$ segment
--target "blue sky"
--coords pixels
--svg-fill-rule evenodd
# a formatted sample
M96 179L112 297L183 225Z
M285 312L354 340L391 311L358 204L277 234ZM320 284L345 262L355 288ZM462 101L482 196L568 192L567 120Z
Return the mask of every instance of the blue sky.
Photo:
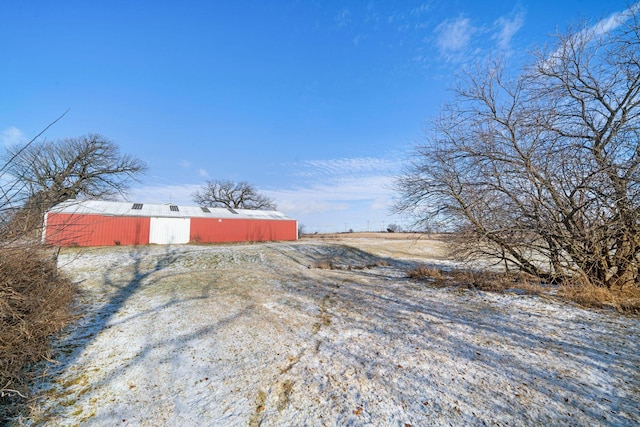
M279 209L303 223L307 231L379 230L390 223L405 224L407 220L391 213L392 177L399 173L413 146L422 140L425 120L437 114L461 70L493 52L507 55L516 63L526 59L527 52L550 41L550 34L584 18L594 23L626 9L627 0L499 1L142 1L33 1L7 0L0 3L0 145L29 140L68 108L67 115L43 135L49 140L98 132L148 163L149 171L127 196L130 201L191 204L191 194L209 179L247 180L276 201Z

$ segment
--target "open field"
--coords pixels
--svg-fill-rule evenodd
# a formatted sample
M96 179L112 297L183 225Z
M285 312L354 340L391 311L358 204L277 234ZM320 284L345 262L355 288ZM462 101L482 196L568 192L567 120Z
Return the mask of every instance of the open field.
M449 268L453 263L443 258L442 241L400 238L403 234L379 236L354 236L306 239L296 242L244 245L123 247L64 250L58 265L76 280L82 292L78 308L83 317L55 344L54 357L59 363L49 365L49 377L38 386L42 396L26 425L122 425L309 426L366 425L389 426L460 425L604 425L631 426L640 424L640 321L611 312L585 310L547 296L539 297L514 293L496 294L458 288L434 288L407 278L405 273L418 262Z

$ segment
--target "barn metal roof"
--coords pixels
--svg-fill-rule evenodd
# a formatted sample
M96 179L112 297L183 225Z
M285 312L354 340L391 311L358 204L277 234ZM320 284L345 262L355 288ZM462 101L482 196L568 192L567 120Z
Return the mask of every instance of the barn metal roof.
M182 218L191 217L214 218L261 219L290 220L294 219L278 211L273 211L238 209L233 210L224 208L205 207L177 205L168 203L164 204L142 203L90 200L79 201L71 198L51 208L48 212L75 214L93 214L111 216L133 216L156 217L173 217Z

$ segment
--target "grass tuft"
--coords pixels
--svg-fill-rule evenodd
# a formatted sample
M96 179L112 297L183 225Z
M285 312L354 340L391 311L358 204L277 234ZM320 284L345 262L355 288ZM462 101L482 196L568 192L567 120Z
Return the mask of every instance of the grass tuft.
M638 284L626 285L622 287L615 287L609 288L596 286L586 280L582 280L578 277L564 282L560 287L558 294L563 297L585 307L604 308L612 308L622 313L640 315L640 287Z
M445 277L442 270L434 267L429 267L424 265L420 266L408 271L407 277L414 279L421 280L426 280L430 279L435 280L441 280Z
M335 268L332 262L328 260L321 260L323 261L319 261L315 266L315 268L319 269L332 270Z

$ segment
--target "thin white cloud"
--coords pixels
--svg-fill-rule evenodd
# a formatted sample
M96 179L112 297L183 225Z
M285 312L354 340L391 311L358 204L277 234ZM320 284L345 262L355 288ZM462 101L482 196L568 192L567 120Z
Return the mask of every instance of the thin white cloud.
M193 193L200 189L201 185L197 184L192 184L188 185L148 185L134 188L129 191L126 200L144 203L172 203L186 205L193 205L192 197Z
M446 20L438 25L434 31L436 34L436 45L441 55L449 60L457 60L469 48L472 37L476 31L469 18L461 16L452 20Z
M640 3L636 3L631 6L625 10L620 12L614 13L608 17L599 21L590 29L597 35L602 35L614 30L620 26L630 18L631 18L633 14L638 12L640 9Z
M186 160L183 159L178 162L178 166L182 169L187 170L191 170L193 165L190 161ZM204 178L209 178L210 176L207 170L203 168L198 168L197 173L199 177Z
M515 34L521 29L524 24L525 16L524 10L517 8L508 16L502 16L495 21L494 24L496 31L492 38L497 41L498 48L504 51L509 51L511 48L511 41Z
M585 35L593 35L597 37L603 36L615 30L622 25L628 20L632 18L634 14L640 12L640 2L639 2L622 11L611 14L610 16L599 21L595 24L573 35L574 39L572 40L578 40ZM562 44L559 48L549 54L544 62L543 67L552 67L561 62L564 50L569 46Z
M379 210L390 211L393 205L393 201L392 196L394 195L390 193L383 196L379 197L373 201L370 207L373 210Z
M363 158L345 158L322 160L312 160L286 165L292 175L298 178L298 183L294 188L278 189L273 189L267 192L269 196L275 199L280 209L295 215L306 214L329 213L333 211L346 211L364 206L368 212L377 211L378 216L385 216L388 212L393 194L391 188L394 174L400 169L400 161L393 158L385 158L365 157Z
M393 13L387 17L386 21L390 24L395 23L397 23L404 20L405 16L403 13L395 12Z
M327 176L333 176L338 177L357 174L370 173L383 173L398 166L398 160L370 157L362 158L344 158L324 160L311 160L287 166L295 170L293 174L300 176L314 177Z
M336 15L334 19L334 20L336 24L339 28L347 26L351 21L350 16L350 12L348 8L342 8Z
M3 130L0 134L0 145L7 147L26 143L27 139L26 135L19 129L15 127L10 127Z
M416 7L411 10L412 15L421 15L431 10L431 5L429 2L425 2Z
M262 188L259 183L255 183L259 192L273 198L280 210L297 219L307 226L307 231L341 231L347 226L356 230L364 230L368 228L384 229L383 224L394 220L389 215L394 194L392 189L393 177L400 169L401 161L390 156L386 158L369 157L303 161L283 165L283 170L293 177L294 186ZM133 189L128 195L127 200L150 203L173 203L187 205L193 205L192 195L202 187L199 183L187 185L148 185Z
M348 204L341 202L331 202L319 199L311 193L306 198L304 192L299 192L285 193L276 191L274 192L266 192L267 195L277 201L277 205L279 210L286 212L290 215L297 216L301 214L319 214L334 211L343 211L348 208Z
M364 202L371 209L376 210L387 209L392 196L390 186L392 178L388 176L365 176L361 177L352 177L336 179L331 182L316 182L290 189L266 190L266 194L275 199L280 209L293 215L347 210L356 203Z

